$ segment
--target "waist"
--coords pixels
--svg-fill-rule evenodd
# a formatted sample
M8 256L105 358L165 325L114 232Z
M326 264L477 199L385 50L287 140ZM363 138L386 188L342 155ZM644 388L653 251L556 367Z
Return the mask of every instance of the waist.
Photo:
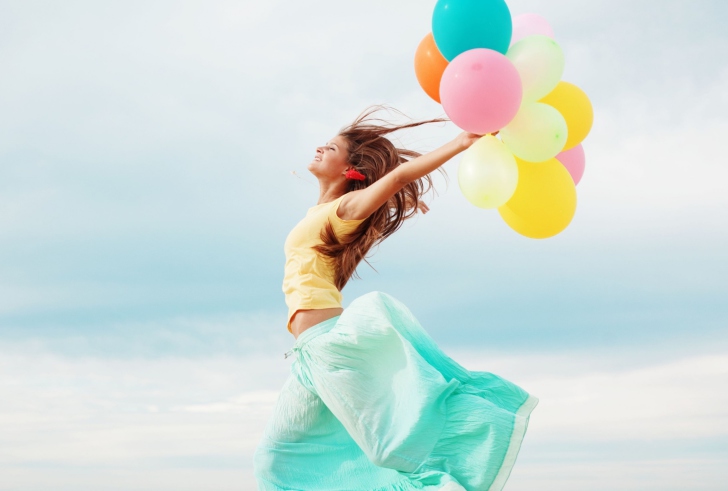
M305 344L310 340L321 334L328 332L336 325L341 315L337 315L326 320L320 322L307 329L298 336L294 344L294 349L299 348Z
M340 316L343 310L340 306L335 308L329 308L305 310L297 310L290 319L290 330L296 339L305 331L317 325L325 322L333 318Z
M287 290L284 287L285 299L288 309L287 330L295 335L305 329L315 324L341 312L343 296L339 290L332 284L325 288L291 288ZM297 312L310 312L314 312L302 314L302 318L307 320L300 320L295 332L292 323ZM335 311L334 314L323 315L321 311Z

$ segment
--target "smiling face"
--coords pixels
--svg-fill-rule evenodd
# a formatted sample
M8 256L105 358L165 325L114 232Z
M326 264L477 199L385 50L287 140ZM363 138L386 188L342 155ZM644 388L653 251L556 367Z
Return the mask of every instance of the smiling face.
M318 178L322 178L330 180L345 179L344 175L351 166L348 161L347 141L341 136L338 135L333 138L325 145L316 148L316 152L313 160L308 166L308 170Z

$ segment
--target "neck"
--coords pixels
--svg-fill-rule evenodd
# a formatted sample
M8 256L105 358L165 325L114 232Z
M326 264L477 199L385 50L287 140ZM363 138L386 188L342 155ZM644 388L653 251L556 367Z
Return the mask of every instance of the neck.
M327 185L321 184L320 187L319 199L317 204L321 204L330 202L336 200L347 192L339 186Z

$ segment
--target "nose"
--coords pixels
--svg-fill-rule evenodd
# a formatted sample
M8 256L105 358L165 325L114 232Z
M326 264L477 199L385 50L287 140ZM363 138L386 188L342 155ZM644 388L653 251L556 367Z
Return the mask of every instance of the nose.
M323 153L323 147L317 147L316 150L317 155L319 153Z

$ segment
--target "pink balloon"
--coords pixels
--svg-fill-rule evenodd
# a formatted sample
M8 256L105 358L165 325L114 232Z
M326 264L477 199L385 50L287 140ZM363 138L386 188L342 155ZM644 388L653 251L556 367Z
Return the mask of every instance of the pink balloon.
M564 165L574 181L575 185L579 183L583 175L585 168L585 155L584 150L581 144L561 153L556 156L556 159Z
M458 126L466 131L481 135L498 131L509 123L515 116L520 106L522 97L522 84L517 70L510 60L500 53L489 49L477 48L463 52L451 61L446 68L441 79L440 96L442 106L449 118Z
M511 41L511 45L524 38L533 35L544 35L554 39L554 33L548 21L540 15L532 13L527 13L513 17L513 28Z

